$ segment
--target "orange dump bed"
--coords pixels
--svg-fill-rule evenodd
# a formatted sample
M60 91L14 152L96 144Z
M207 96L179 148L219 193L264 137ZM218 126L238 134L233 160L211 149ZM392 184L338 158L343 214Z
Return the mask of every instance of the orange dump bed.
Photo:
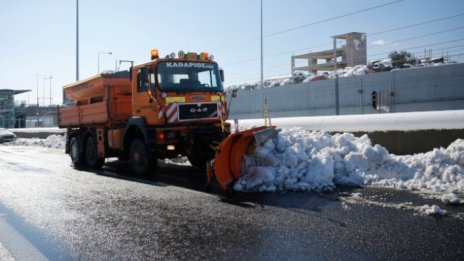
M73 106L60 108L59 110L58 125L63 128L70 127L79 127L83 125L97 125L118 124L128 119L131 115L131 89L128 71L103 74L65 86L64 89L66 95L76 103Z

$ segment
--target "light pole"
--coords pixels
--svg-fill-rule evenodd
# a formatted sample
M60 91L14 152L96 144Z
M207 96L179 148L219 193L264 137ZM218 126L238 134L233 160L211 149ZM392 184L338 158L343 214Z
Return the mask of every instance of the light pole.
M48 79L49 79L50 83L49 81L50 87L50 100L49 104L51 107L52 103L52 75L50 75Z
M36 75L36 80L37 96L36 114L37 118L37 126L35 127L39 127L39 77L40 76Z
M260 109L261 115L262 116L264 116L263 105L263 90L264 86L263 73L263 0L261 0L260 3L260 12L261 16L260 31L261 35L260 36L260 54L261 52L260 59L261 68L260 83L261 86L260 91L260 105L261 111Z
M79 0L76 0L76 81L79 81ZM64 92L63 90L63 97L65 97ZM64 103L64 100L63 101Z
M261 72L261 88L265 87L264 86L263 77L263 0L261 0L261 4L260 9L261 16L260 33L261 31L260 40L260 47L261 56L260 54Z
M112 55L112 52L98 52L98 73L100 73L100 56L101 54L105 54Z
M44 77L42 78L43 82L43 89L42 102L44 107L45 105L46 93L45 95L46 88L45 83L46 85L46 79L47 81L48 77Z

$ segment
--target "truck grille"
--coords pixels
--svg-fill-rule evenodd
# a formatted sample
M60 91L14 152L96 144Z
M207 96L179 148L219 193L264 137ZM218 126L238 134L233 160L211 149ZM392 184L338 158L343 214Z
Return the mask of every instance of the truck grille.
M218 113L217 104L215 103L196 103L194 104L179 104L179 120L185 120L204 119L218 118Z

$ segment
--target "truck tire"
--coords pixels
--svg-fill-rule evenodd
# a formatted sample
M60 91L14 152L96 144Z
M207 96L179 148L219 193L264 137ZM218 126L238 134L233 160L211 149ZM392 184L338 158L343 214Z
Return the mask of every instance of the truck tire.
M157 165L157 159L147 149L144 142L140 139L136 138L131 142L129 157L133 172L137 175L148 175L154 173L156 169Z
M88 167L94 169L100 169L104 163L104 158L100 158L98 154L97 145L95 139L91 136L86 139L85 150L85 160L87 164Z
M80 143L78 138L76 137L72 137L70 143L70 147L69 154L71 158L73 166L76 168L80 168L84 166L84 156L82 152Z

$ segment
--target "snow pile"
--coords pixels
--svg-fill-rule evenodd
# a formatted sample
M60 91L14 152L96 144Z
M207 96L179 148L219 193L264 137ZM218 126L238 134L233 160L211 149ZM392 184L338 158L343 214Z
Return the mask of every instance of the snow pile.
M61 129L57 127L42 127L38 128L18 128L8 129L11 131L15 133L43 133L43 132L60 134L61 133L65 133L66 131L66 129Z
M365 75L369 73L369 70L367 65L357 65L353 67L346 67L342 69L337 69L335 73L333 71L329 72L329 78L332 79L336 77L337 74L340 77L349 77L361 75Z
M450 204L455 205L460 204L460 200L457 195L456 195L453 193L450 193L442 195L441 200L442 202L446 204Z
M61 135L57 135L53 134L54 135L49 135L46 139L32 138L20 138L15 141L6 144L6 145L23 146L35 146L51 148L58 149L63 149L64 151L65 145L65 136Z
M356 65L356 66L337 69L336 72L331 71L315 74L307 72L296 71L290 76L286 76L272 77L264 80L264 88L271 88L275 87L295 84L304 82L305 83L310 82L330 79L334 79L338 74L338 77L348 77L360 75L365 75L370 72L367 65ZM256 82L252 84L248 83L244 83L236 85L228 86L227 89L248 90L260 89L261 82Z
M164 159L164 163L168 164L172 164L180 166L192 166L187 157L179 157L177 158L173 158L169 159L169 158Z
M261 145L254 148L253 153L245 157L242 169L242 175L233 188L238 191L308 191L313 190L322 191L334 189L336 185L357 186L367 185L442 193L464 193L464 140L458 139L447 148L436 149L428 153L403 156L390 155L384 147L377 145L373 146L367 135L358 138L351 134L347 133L331 135L325 132L309 131L299 128L289 128L281 131L277 136Z
M430 205L425 205L420 208L420 211L426 215L433 216L440 216L440 217L445 215L446 213L446 211L435 205L429 206Z
M1 242L0 243L0 260L7 261L13 261L15 260L11 255L9 251L3 246Z

